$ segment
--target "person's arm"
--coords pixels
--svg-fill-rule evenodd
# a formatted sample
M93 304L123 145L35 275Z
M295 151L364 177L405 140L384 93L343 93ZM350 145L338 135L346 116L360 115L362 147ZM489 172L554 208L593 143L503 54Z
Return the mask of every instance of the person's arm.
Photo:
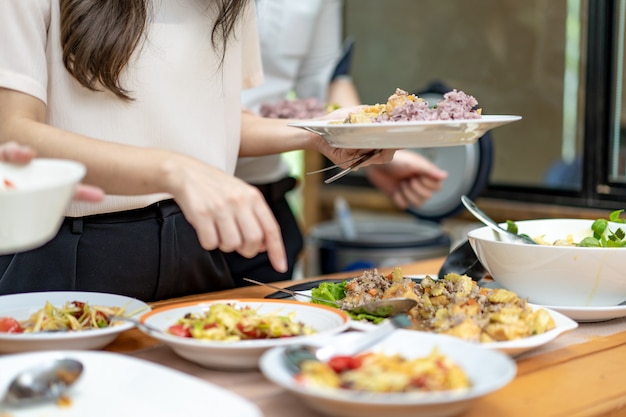
M29 147L24 146L14 142L9 142L5 143L0 143L0 161L16 164L29 164L35 156L35 152ZM84 184L78 184L74 194L74 199L84 201L97 202L102 200L105 196L104 192L101 188Z
M335 78L331 82L328 91L328 104L335 105L341 107L354 107L362 104L360 97L351 77L348 75Z
M351 160L357 156L370 151L370 149L346 149L333 147L325 140L317 134L298 128L287 126L297 120L264 118L244 111L242 115L242 132L239 156L259 156L296 150L313 150L321 153L335 163L339 163ZM372 164L383 164L392 160L395 149L385 149L366 162L364 166ZM317 120L340 120L345 118L349 112L355 108L344 108L331 113Z
M286 271L285 251L278 224L260 192L239 179L192 157L160 149L150 149L130 146L99 140L56 128L45 123L46 109L44 103L30 95L7 89L0 89L0 143L15 141L32 148L39 156L70 159L83 163L87 169L86 181L104 189L107 193L125 195L157 193L170 193L180 206L187 220L194 226L201 244L206 250L219 249L226 252L236 251L249 258L266 249L273 266L279 271Z

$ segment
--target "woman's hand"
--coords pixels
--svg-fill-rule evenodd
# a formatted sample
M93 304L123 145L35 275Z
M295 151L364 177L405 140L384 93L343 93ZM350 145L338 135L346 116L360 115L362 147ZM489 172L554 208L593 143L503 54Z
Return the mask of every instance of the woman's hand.
M286 254L279 225L261 193L257 188L216 168L212 167L190 158L179 156L166 174L170 190L185 216L195 229L202 247L208 250L218 249L224 252L235 251L245 257L250 258L266 250L273 267L280 272L286 272L287 268Z
M332 147L328 142L318 135L314 134L318 139L317 150L329 159L336 164L342 163L349 160L352 160L360 155L370 152L373 149L348 149ZM359 106L340 108L314 120L343 120L351 113L356 112L364 106ZM396 150L392 149L384 149L362 164L361 167L376 164L384 164L390 162L393 158Z

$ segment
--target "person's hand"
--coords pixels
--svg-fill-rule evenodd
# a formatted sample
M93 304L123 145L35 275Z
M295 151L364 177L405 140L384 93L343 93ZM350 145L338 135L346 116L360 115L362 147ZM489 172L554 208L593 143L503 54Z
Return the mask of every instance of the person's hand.
M370 152L373 149L350 149L338 148L331 146L328 142L318 135L314 135L319 139L318 144L318 151L325 156L335 164L343 163L352 160L360 155ZM360 167L364 167L376 164L382 164L389 163L394 158L395 149L383 149L361 165ZM366 106L360 105L359 106L340 108L314 120L343 120L351 113L356 112L360 109ZM341 166L347 167L347 164Z
M437 191L441 189L442 182L447 178L447 172L440 169L434 164L420 154L405 150L395 152L392 162L384 165L372 165L367 168L366 173L370 182L390 197L396 206L402 209L409 207L419 207L430 198Z
M0 143L0 161L18 164L25 164L31 161L35 156L35 152L30 148L19 144L15 142L7 142L5 143Z
M35 156L35 152L30 148L19 144L15 142L8 142L0 144L0 161L18 164L28 164ZM79 184L76 188L74 199L83 201L96 202L100 201L104 198L105 194L103 190L97 187L83 184Z
M170 179L168 189L180 207L187 220L195 229L201 246L208 250L218 249L224 252L237 252L247 258L251 258L261 252L266 251L274 269L280 272L287 272L286 253L279 225L260 191L256 188L239 179L220 170L190 158L178 156L171 172L166 176Z

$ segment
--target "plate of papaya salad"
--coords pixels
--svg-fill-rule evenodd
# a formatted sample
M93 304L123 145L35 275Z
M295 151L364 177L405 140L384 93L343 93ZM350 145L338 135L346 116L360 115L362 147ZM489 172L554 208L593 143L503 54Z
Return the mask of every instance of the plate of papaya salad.
M167 344L178 356L205 367L223 369L256 369L262 353L273 347L299 343L304 343L341 333L349 327L349 320L346 313L336 308L290 300L250 299L243 298L181 303L157 308L143 315L139 320L160 332L151 331L147 334Z
M110 322L113 316L122 316L138 318L143 314L151 310L147 304L134 298L115 294L75 291L51 291L5 295L0 297L0 353L12 353L32 351L71 349L101 349L116 339L119 334L134 327L132 323L120 321Z

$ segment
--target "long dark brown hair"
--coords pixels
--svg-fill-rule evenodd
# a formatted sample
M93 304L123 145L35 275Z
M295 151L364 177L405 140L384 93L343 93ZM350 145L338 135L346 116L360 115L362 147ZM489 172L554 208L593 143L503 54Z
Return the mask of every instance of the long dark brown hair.
M122 99L131 100L130 93L120 84L120 75L127 64L134 50L139 46L149 13L148 4L151 0L59 0L61 15L61 42L63 49L63 59L65 67L80 84L93 91L109 90ZM221 58L223 62L228 41L237 21L249 0L207 0L207 4L211 1L215 2L219 10L216 22L211 32L211 40L214 48L221 51Z

